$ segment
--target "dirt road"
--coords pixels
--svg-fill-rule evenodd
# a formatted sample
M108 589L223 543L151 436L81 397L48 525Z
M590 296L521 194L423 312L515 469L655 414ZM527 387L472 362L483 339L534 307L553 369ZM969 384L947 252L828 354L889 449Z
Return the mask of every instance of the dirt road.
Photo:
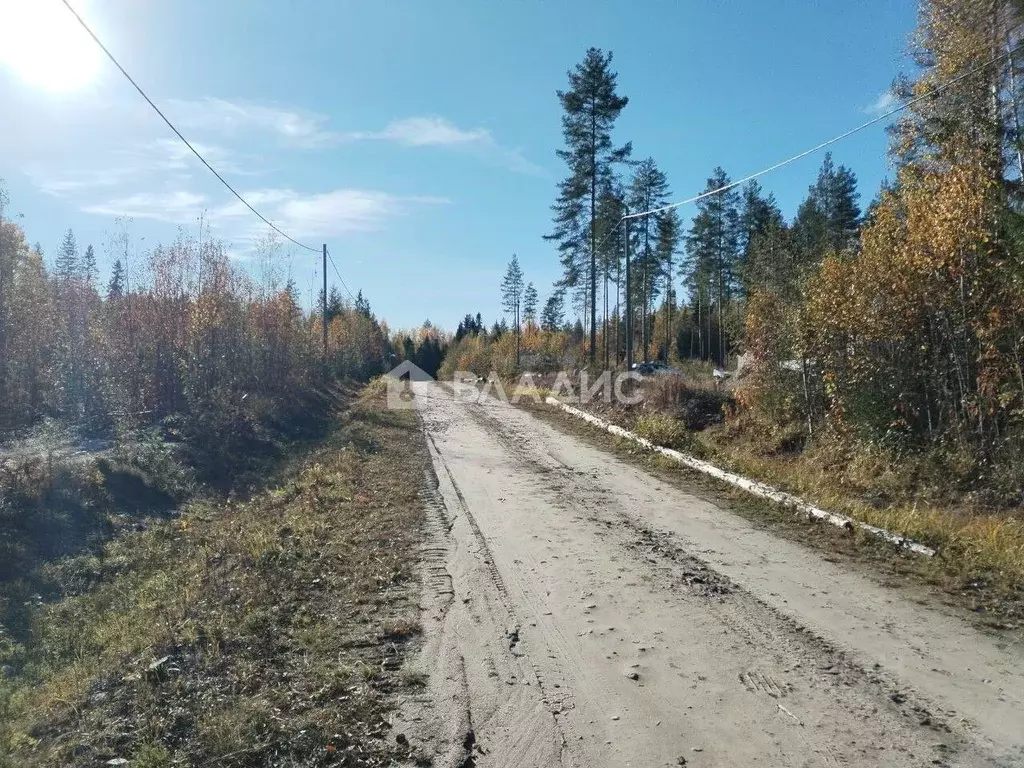
M475 404L458 403L435 385L417 384L417 398L436 473L423 612L427 641L421 661L431 676L428 691L406 712L410 737L420 741L438 766L957 766L1024 766L1024 666L1021 653L943 613L770 533L715 505L679 490L506 404L491 400Z

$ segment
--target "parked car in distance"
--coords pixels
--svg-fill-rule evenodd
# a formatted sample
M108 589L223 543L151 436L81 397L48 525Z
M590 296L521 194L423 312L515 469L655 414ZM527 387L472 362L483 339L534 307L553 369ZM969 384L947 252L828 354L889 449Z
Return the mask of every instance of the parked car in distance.
M663 362L659 361L653 361L651 362L644 362L634 363L631 370L642 375L670 375L683 376L682 372L675 369Z

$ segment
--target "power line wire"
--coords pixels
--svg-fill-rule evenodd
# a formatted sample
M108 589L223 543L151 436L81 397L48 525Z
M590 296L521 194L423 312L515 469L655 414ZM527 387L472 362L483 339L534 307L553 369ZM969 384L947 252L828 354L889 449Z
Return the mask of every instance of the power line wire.
M125 69L67 0L62 0L63 4L110 60L174 133L199 160L231 193L253 213L273 230L297 246L309 251L319 253L319 249L308 246L296 240L283 231L258 211L224 179L182 134L157 106Z
M646 211L638 212L622 217L619 222L665 212L729 190L793 163L855 134L942 92L974 74L1010 56L1024 46L1024 41L996 57L961 74L920 96L914 98L858 126L789 158L743 178L713 190L708 191L682 201Z
M339 280L352 300L356 302L356 297L354 296L341 275L328 248L327 254L331 264Z
M624 221L662 213L722 193L786 166L836 143L889 118L920 102L937 95L954 85L1003 59L1010 57L1024 46L1024 41L998 56L961 74L929 91L902 104L850 130L755 173L716 189L705 192L682 201L657 208L626 215L620 218L597 246L597 251L615 234Z

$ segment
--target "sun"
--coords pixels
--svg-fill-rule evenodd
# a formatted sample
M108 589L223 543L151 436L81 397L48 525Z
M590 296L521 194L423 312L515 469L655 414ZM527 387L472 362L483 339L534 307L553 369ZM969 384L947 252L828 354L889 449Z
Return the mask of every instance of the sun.
M0 66L8 69L27 85L44 90L58 93L78 90L90 84L97 76L101 63L100 51L60 0L0 0Z

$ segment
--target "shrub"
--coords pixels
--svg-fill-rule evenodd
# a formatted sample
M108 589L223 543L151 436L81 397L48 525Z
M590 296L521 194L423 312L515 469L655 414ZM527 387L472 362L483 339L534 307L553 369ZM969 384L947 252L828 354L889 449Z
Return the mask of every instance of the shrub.
M659 446L696 454L702 453L694 437L676 417L664 413L650 412L642 415L638 418L634 426L634 431L640 436Z
M698 431L723 420L725 409L732 404L732 397L727 393L716 389L710 385L702 385L679 376L658 376L645 383L646 402L655 409L674 414L681 420L686 429Z

